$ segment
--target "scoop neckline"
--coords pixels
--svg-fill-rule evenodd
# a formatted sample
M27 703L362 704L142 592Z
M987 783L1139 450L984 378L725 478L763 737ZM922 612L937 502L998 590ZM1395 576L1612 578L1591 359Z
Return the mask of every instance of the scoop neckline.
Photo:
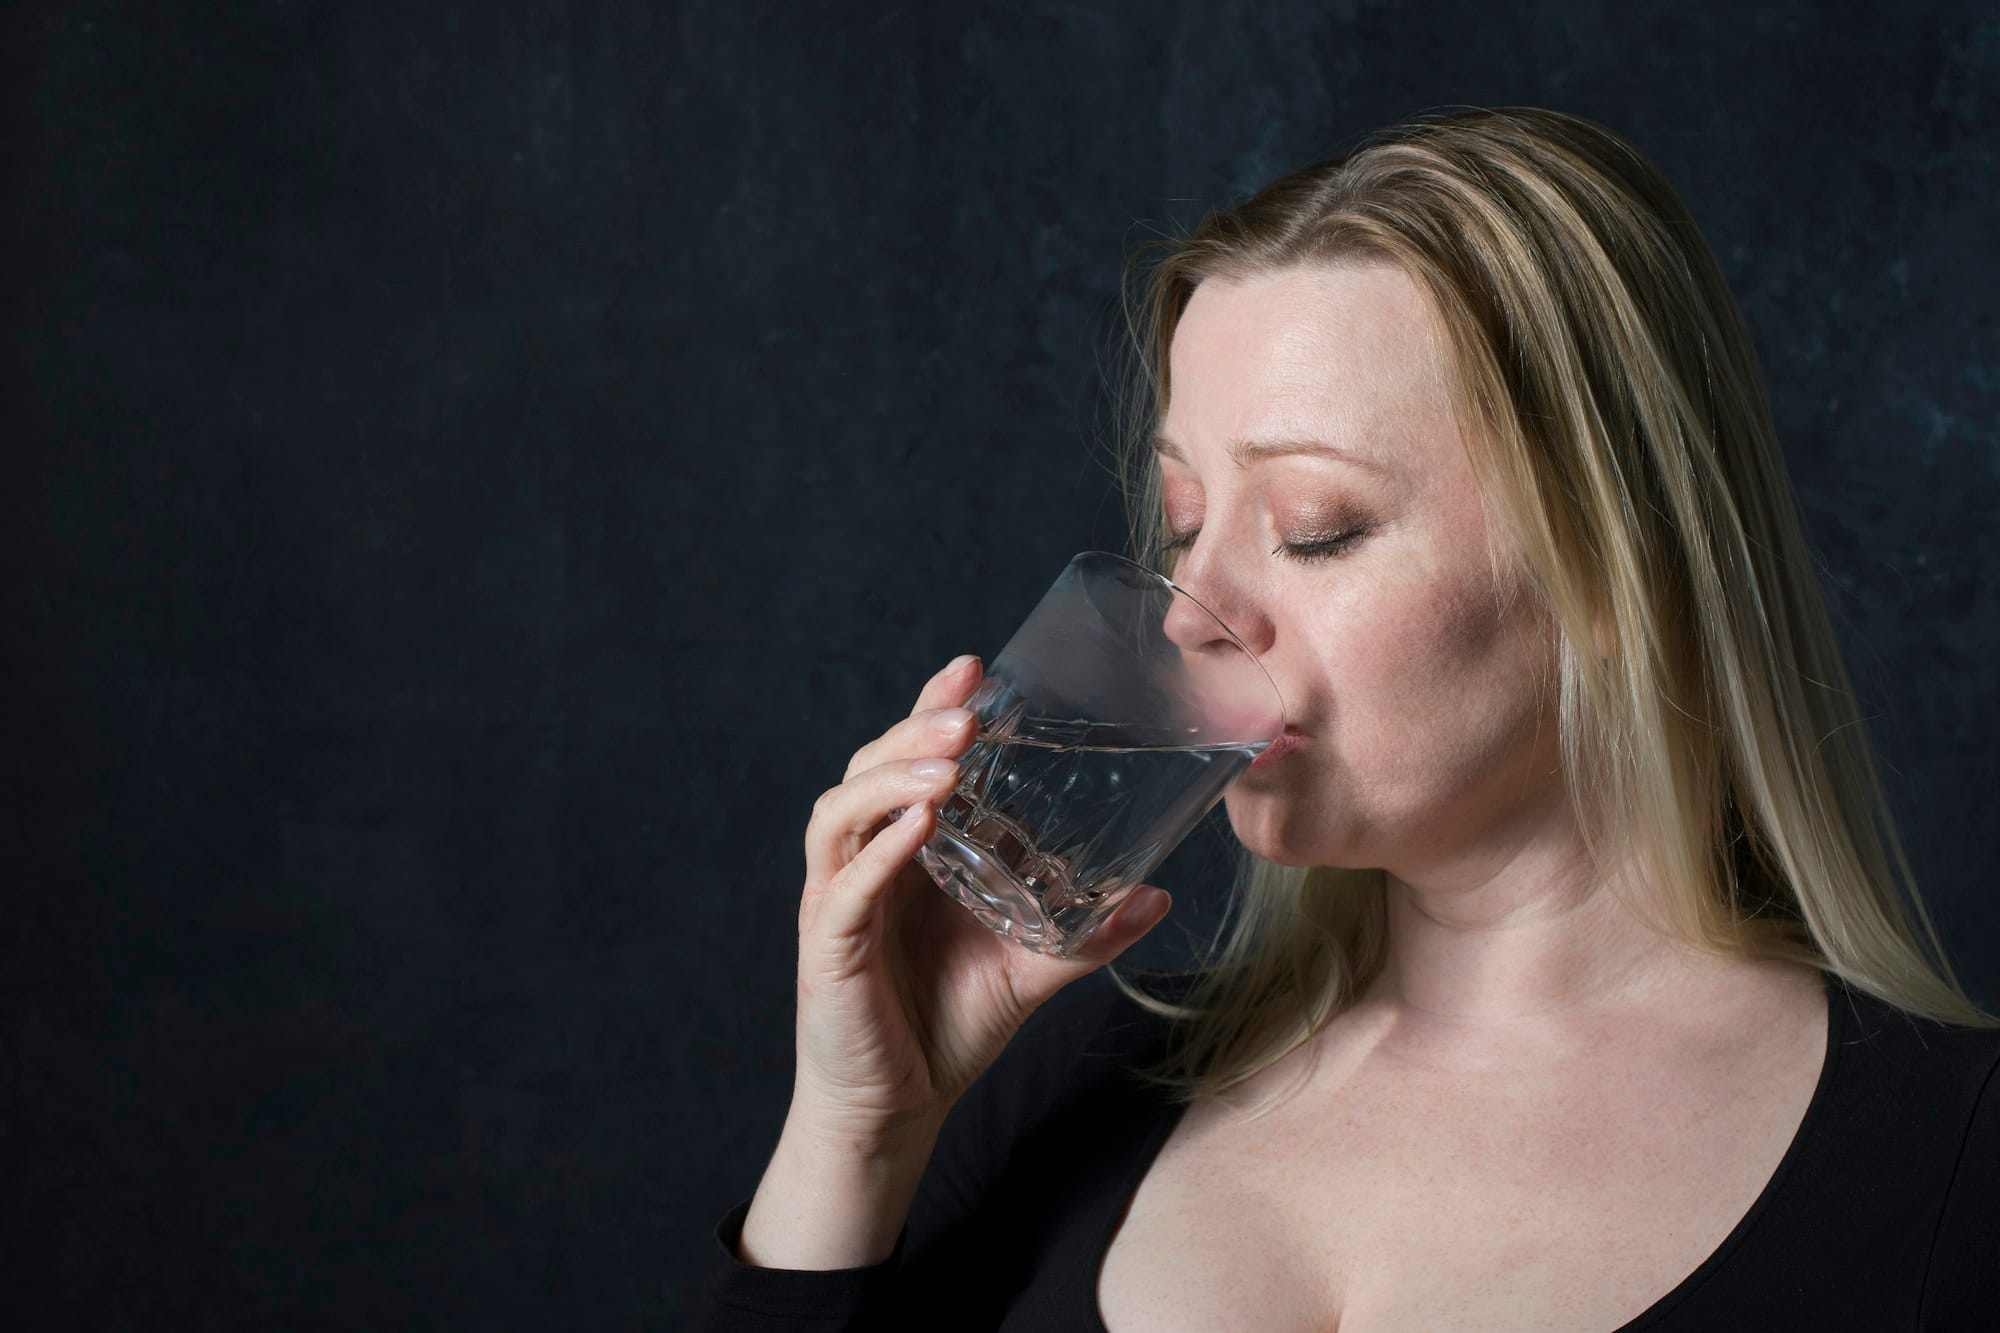
M1851 1006L1834 1003L1843 990L1833 974L1821 970L1822 993L1828 1010L1821 1070L1797 1128L1763 1188L1728 1233L1702 1261L1659 1298L1610 1333L1641 1333L1661 1320L1728 1261L1785 1186L1821 1118L1833 1079L1839 1052L1853 1020ZM1170 1134L1189 1108L1183 1104L1171 1108L1155 1127L1128 1187L1119 1197L1119 1203L1099 1230L1088 1284L1091 1333L1111 1333L1102 1316L1098 1293L1105 1259L1139 1189Z

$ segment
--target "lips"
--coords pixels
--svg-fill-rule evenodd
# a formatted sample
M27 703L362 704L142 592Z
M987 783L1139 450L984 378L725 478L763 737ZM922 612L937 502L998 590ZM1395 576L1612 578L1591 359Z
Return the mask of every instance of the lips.
M1302 733L1288 726L1252 763L1251 769L1262 769L1275 765L1287 755L1301 747L1305 739Z

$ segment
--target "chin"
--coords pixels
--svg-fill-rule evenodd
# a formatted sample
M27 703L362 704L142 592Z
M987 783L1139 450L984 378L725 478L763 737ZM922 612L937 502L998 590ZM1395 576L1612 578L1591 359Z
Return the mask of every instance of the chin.
M1337 839L1329 838L1329 830L1312 828L1305 823L1296 807L1283 802L1266 800L1238 801L1232 793L1224 798L1233 833L1243 846L1261 859L1284 866L1303 867L1339 864L1343 850Z

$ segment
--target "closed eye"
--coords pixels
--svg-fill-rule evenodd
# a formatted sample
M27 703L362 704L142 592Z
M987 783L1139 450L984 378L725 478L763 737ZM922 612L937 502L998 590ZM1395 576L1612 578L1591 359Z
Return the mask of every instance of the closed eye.
M1271 551L1273 555L1283 554L1288 558L1303 563L1322 561L1344 553L1372 530L1372 525L1362 524L1335 535L1300 543L1282 543ZM1197 528L1170 538L1161 549L1166 553L1175 554L1193 544L1201 529Z

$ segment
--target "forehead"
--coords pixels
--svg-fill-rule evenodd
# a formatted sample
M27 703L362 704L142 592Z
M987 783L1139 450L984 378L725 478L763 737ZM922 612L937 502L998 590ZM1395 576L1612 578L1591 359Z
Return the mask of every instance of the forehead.
M1248 440L1320 440L1388 470L1403 470L1439 433L1434 427L1451 416L1441 330L1422 290L1399 268L1386 263L1361 266L1300 266L1242 279L1209 278L1196 287L1176 327L1170 351L1169 405L1159 431L1202 470L1228 446Z

